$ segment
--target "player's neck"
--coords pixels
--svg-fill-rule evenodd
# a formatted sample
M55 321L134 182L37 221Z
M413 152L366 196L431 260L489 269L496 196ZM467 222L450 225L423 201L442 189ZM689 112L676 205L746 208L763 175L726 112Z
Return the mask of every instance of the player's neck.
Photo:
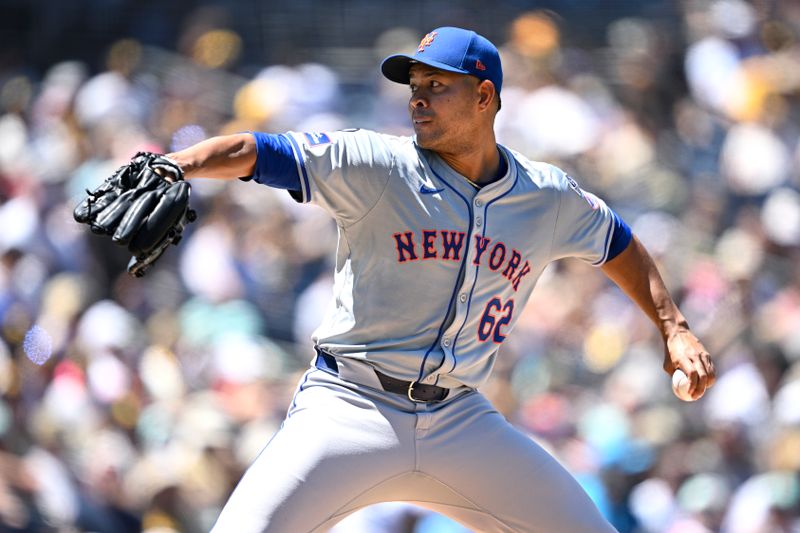
M455 171L468 179L474 183L480 185L485 185L497 180L500 176L498 174L501 164L500 154L493 138L492 142L481 145L481 149L466 151L455 153L438 152L438 155Z

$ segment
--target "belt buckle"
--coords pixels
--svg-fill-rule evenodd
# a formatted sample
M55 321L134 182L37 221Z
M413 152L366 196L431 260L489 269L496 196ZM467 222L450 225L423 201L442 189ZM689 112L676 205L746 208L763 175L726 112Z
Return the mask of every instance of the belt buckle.
M408 387L407 393L407 397L413 402L418 403L426 403L424 400L420 400L415 398L413 395L414 387L419 382L415 381L411 381Z

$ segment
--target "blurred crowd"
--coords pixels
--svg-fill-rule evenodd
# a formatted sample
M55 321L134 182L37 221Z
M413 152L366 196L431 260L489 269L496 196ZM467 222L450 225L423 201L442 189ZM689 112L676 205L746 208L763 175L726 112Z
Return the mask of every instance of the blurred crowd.
M171 151L214 135L244 131L322 131L355 126L408 136L407 88L383 80L377 70L379 58L399 50L411 51L429 27L393 28L348 53L327 53L324 63L241 65L243 39L228 26L186 26L179 49L168 50L133 38L117 40L102 51L106 67L94 70L81 61L61 61L40 72L0 70L0 531L207 532L243 471L281 423L298 378L312 358L310 336L330 298L337 228L320 208L297 205L287 194L252 183L194 180L192 202L200 218L144 279L127 275L127 251L73 223L71 210L84 195L139 150ZM505 78L497 139L531 158L558 164L618 211L656 258L668 286L718 366L718 383L697 403L682 403L672 395L660 338L651 323L598 270L569 259L549 266L502 352L485 392L507 417L565 464L619 531L643 533L764 533L800 531L800 43L800 4L791 0L686 0L676 3L676 20L623 15L606 26L602 46L579 47L562 30L566 21L554 10L521 11L491 38L501 47ZM353 515L334 529L339 533L460 532L458 524L408 505L387 503ZM352 79L356 59L373 70L370 75Z

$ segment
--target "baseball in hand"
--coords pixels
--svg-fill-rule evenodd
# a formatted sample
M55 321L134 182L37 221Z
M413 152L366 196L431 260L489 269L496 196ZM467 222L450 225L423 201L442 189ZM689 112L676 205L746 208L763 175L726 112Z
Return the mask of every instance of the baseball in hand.
M683 371L677 368L672 375L672 389L675 395L681 400L689 402L694 401L689 392L691 383L689 379Z

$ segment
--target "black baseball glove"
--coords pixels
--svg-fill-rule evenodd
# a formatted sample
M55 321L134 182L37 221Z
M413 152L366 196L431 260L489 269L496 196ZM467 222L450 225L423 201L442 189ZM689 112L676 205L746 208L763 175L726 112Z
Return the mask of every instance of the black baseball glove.
M73 215L77 222L88 224L93 233L111 236L113 242L127 247L133 256L128 265L128 272L135 277L142 277L151 265L158 259L170 244L178 244L185 226L196 219L196 212L189 208L190 186L183 178L183 173L178 165L164 156L147 152L139 152L129 163L121 167L93 191L87 191L88 196L75 208Z

